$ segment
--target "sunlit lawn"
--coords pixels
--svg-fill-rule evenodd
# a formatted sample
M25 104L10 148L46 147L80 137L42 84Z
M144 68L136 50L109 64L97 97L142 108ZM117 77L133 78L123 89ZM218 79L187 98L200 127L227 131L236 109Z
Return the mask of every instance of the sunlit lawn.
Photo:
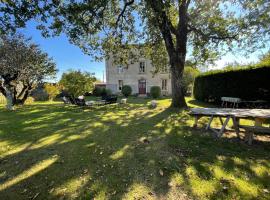
M148 99L129 99L129 105L108 105L103 107L84 109L74 106L68 106L58 102L51 103L47 102L24 106L13 112L6 111L0 105L0 199L122 199L266 199L270 199L270 142L257 142L253 145L249 146L242 142L238 142L235 138L224 137L220 140L216 140L202 128L194 130L191 126L193 121L186 111L168 109L169 103L168 99L159 100L157 109L150 109L147 104ZM204 104L188 99L191 106L209 106ZM232 132L230 136L236 136Z

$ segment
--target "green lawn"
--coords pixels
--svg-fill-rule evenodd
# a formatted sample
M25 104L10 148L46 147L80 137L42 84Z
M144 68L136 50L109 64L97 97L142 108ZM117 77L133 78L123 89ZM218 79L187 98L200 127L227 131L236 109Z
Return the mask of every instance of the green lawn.
M236 140L233 133L216 141L210 134L205 133L204 129L195 129L191 127L193 120L186 112L167 108L170 103L168 99L159 100L157 109L150 109L147 105L147 99L129 99L129 105L109 105L97 108L84 109L74 106L67 106L61 103L53 102L36 103L18 108L13 112L5 111L4 106L0 106L0 199L135 199L270 199L270 147L269 142L256 142L252 147ZM210 106L191 99L187 99L190 106Z

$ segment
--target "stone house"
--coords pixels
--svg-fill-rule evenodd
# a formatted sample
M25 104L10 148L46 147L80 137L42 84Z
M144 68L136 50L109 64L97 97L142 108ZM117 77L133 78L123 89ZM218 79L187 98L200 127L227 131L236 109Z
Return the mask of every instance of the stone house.
M113 63L113 58L106 59L106 88L110 89L114 94L121 93L122 87L123 85L127 85L131 86L132 90L132 94L137 94L143 96L149 93L152 86L159 86L161 89L161 95L171 95L171 83L170 74L167 66L163 68L162 72L156 73L154 75L153 71L156 69L151 65L151 60L143 58L141 58L136 62L132 63L127 66L118 65Z

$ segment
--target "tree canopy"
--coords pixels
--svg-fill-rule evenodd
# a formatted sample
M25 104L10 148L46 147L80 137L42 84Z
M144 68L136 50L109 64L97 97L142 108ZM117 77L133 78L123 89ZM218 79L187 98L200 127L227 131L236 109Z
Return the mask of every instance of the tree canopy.
M51 58L39 48L39 46L31 42L31 40L26 38L23 35L17 34L13 35L1 35L0 42L0 78L1 82L0 89L1 93L7 98L10 103L9 107L19 103L23 104L27 98L30 92L35 86L39 82L49 77L53 77L56 72L56 68L55 64Z
M60 82L59 82L68 93L74 97L78 97L79 95L83 95L87 92L92 92L94 88L94 84L96 80L96 78L91 74L87 72L85 72L70 70L62 75Z
M180 107L186 106L181 89L183 71L187 56L198 64L213 61L226 52L234 50L238 52L242 51L251 52L258 48L263 47L269 39L269 21L270 3L265 0L207 0L203 1L199 0L84 0L77 1L71 0L62 1L58 0L48 1L31 1L23 0L19 2L12 0L1 4L0 11L3 17L0 23L2 30L10 30L25 26L26 21L35 18L39 23L37 28L42 30L44 36L57 35L63 33L67 34L71 42L77 45L86 53L98 60L113 54L116 62L128 64L130 58L136 58L132 49L136 48L139 53L151 59L154 66L159 67L169 64L172 76L172 105Z

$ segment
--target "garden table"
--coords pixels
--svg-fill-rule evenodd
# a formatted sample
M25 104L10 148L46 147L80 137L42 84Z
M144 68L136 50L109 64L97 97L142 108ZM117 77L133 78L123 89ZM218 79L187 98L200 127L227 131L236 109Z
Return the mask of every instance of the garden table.
M199 119L204 116L209 116L210 118L208 123L206 127L206 131L210 129L216 133L217 137L221 137L224 132L227 125L230 119L232 119L233 123L233 127L238 137L239 137L239 128L243 128L247 130L249 133L252 132L257 132L257 131L261 132L270 133L270 127L262 127L262 123L267 119L270 119L270 109L242 109L220 108L194 108L192 109L191 110L190 115L194 115L195 119L194 127L196 127ZM220 120L222 127L218 130L211 128L211 124L214 118L218 118ZM250 119L254 121L254 125L252 126L248 126L240 125L240 119ZM247 142L251 143L253 138L252 134L249 134L249 141ZM225 121L223 122L222 118L225 118Z

